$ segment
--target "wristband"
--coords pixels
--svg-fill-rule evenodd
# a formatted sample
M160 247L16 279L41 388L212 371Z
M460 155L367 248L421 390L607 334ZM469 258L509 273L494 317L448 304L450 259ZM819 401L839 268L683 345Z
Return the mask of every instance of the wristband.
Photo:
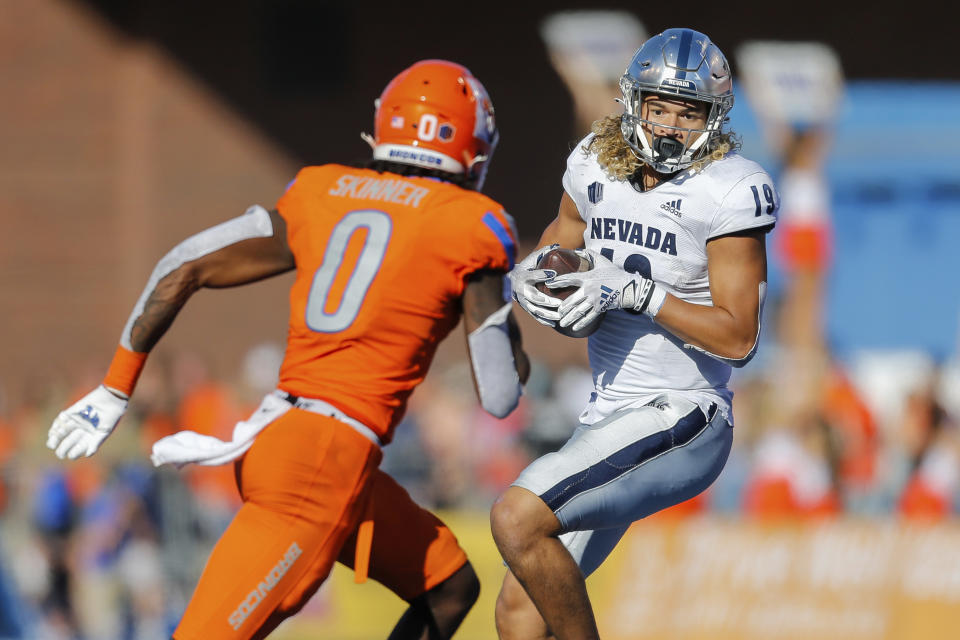
M664 304L667 294L661 287L653 286L649 302L643 312L645 314L652 318L654 318Z
M131 396L149 353L143 352L133 352L119 344L103 382L105 387L124 393L127 397Z

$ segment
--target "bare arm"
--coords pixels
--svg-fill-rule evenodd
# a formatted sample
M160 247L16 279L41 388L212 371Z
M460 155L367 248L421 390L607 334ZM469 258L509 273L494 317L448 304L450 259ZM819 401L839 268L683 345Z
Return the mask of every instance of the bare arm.
M570 196L564 191L561 199L557 216L545 229L542 233L538 247L555 243L565 248L584 248L583 234L586 228L586 223L581 217L576 205Z
M468 336L477 329L492 315L510 302L505 302L503 290L503 273L490 271L482 271L472 275L463 294L464 326ZM512 310L506 317L512 352L521 383L525 383L530 374L529 360L522 347L522 338Z
M226 236L228 230L216 231L236 222L231 221L186 240L168 254L159 262L152 278L132 315L122 338L122 343L129 339L129 345L123 345L135 352L149 352L164 334L190 296L200 288L221 288L249 283L291 270L295 267L294 259L286 240L286 226L282 217L275 211L268 212L271 234L258 237L246 237L237 233L237 242L229 242L234 236ZM209 243L219 241L223 246L189 259L206 248L218 246L202 241L205 233Z
M564 248L580 248L584 246L583 234L587 225L581 218L575 203L564 191L556 218L546 227L541 236L538 247L515 266L509 276L511 283L513 297L522 308L541 324L554 327L560 318L557 308L561 301L546 294L537 289L537 284L548 280L547 272L537 269L538 258L541 254L540 249L556 244Z
M123 331L120 342L103 383L56 417L48 433L47 446L61 458L73 459L92 455L112 432L123 415L149 352L169 327L189 297L201 287L228 287L262 279L295 268L295 262L287 242L284 220L275 212L268 212L261 207L251 207L245 214L190 237L176 246L158 262Z
M760 285L766 281L765 233L757 231L721 237L707 242L708 266L713 307L688 303L668 294L655 319L657 323L687 342L718 356L738 360L747 357L755 346L759 330L760 301L759 296Z
M463 295L464 325L477 394L484 409L498 417L504 417L512 411L519 399L520 385L526 382L530 371L529 360L522 347L520 331L510 307L510 303L504 300L503 283L504 273L492 271L481 271L471 275Z

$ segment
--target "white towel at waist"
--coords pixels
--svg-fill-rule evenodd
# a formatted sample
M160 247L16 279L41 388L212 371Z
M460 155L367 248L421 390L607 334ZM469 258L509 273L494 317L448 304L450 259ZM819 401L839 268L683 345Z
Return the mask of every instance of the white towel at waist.
M225 442L216 438L187 430L163 438L154 443L151 456L152 463L158 467L164 464L173 464L179 467L189 463L211 466L226 464L240 457L250 448L258 434L269 424L291 409L295 408L334 418L346 424L378 446L382 446L380 439L373 430L323 400L292 396L280 390L276 390L264 397L257 410L246 420L238 422L235 426L231 441ZM295 398L294 405L289 398Z
M258 434L270 423L292 408L289 402L272 393L265 396L259 407L248 419L238 422L235 426L231 441L225 442L214 437L201 434L188 430L165 437L155 442L152 448L151 461L158 467L164 464L173 464L179 467L189 463L211 466L221 465L237 459L249 449Z

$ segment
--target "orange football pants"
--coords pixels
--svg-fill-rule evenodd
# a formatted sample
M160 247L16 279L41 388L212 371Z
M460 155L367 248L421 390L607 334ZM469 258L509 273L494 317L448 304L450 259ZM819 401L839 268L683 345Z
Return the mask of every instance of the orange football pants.
M243 459L236 464L243 505L215 547L173 638L177 640L243 640L266 637L281 622L298 611L318 589L338 559L352 568L361 522L372 519L374 531L369 561L369 575L409 601L447 579L466 563L466 556L453 535L441 521L415 503L401 486L377 468L382 456L380 449L349 426L334 419L293 408L263 430Z

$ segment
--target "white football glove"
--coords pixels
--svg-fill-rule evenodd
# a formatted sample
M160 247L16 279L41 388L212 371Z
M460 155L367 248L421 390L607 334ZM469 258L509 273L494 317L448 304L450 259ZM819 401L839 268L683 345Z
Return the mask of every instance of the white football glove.
M553 271L539 269L535 268L541 257L548 251L559 246L558 244L544 245L530 254L520 262L515 265L509 276L513 297L524 310L540 323L553 328L561 316L557 310L563 302L559 299L545 294L536 289L535 284L549 280L556 275Z
M559 327L570 327L572 331L578 331L591 324L602 314L611 309L623 309L653 316L659 310L665 296L663 291L657 289L653 281L639 274L626 272L602 255L588 250L578 249L577 253L592 262L593 268L587 271L559 275L546 284L550 289L575 286L580 288L564 300L558 310L560 314Z
M110 434L126 411L128 401L112 393L101 385L58 415L48 432L47 447L54 450L59 459L75 459L92 455Z

